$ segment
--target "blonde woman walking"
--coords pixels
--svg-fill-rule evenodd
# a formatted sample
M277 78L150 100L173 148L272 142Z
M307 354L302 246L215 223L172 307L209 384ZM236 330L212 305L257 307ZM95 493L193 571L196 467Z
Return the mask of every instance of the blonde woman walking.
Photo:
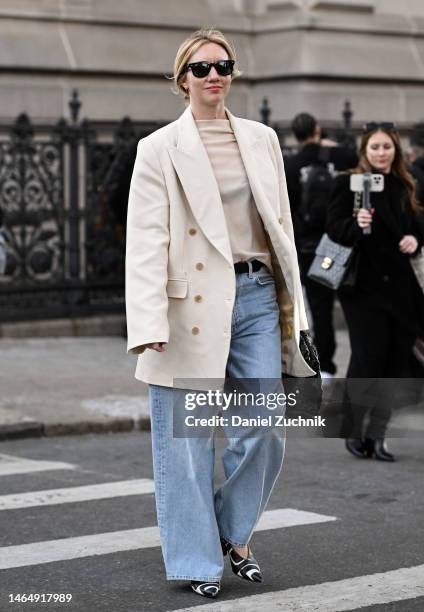
M174 399L182 380L240 378L281 380L281 371L300 377L315 375L299 351L300 330L307 330L282 157L276 132L263 124L234 116L224 104L233 80L238 74L234 48L219 30L196 31L178 49L174 66L175 86L189 104L179 119L140 140L130 189L127 232L126 287L128 351L139 354L135 377L149 384L152 439L157 515L167 580L189 580L193 590L202 596L215 597L219 592L225 557L228 553L233 571L242 579L261 583L263 575L249 545L251 535L268 501L283 462L285 435L275 430L271 436L249 436L236 427L227 427L228 445L222 456L226 482L214 493L214 446L207 437L173 437Z

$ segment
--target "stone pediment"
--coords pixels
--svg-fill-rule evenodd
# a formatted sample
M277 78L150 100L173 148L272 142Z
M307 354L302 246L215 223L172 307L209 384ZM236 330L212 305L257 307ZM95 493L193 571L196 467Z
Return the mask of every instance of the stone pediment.
M28 112L31 116L56 117L62 115L71 87L79 87L88 116L101 119L118 118L128 114L137 118L173 119L181 108L180 101L170 93L170 83L164 76L171 74L176 50L187 35L202 26L221 28L235 45L242 76L235 81L230 96L236 100L234 111L248 116L258 112L261 96L268 95L275 120L294 113L299 106L318 105L322 112L334 115L335 104L328 102L337 98L338 113L348 92L366 110L364 100L384 91L384 103L389 105L394 116L412 114L414 120L423 103L420 87L424 87L424 2L405 3L392 0L228 0L119 0L37 0L0 0L0 63L1 77L0 101L6 113ZM406 98L404 87L414 88Z

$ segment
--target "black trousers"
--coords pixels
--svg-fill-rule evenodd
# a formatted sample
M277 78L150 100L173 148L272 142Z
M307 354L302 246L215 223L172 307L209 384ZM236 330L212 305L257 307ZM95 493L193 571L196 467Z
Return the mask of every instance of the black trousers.
M321 370L334 374L336 371L336 366L333 360L336 347L334 326L333 323L333 313L335 297L335 292L329 288L308 278L307 273L311 265L314 258L314 253L305 253L299 252L299 260L301 275L312 317L314 333L314 338L320 360Z
M410 366L412 349L416 335L402 323L399 314L395 313L389 304L379 303L376 298L365 296L340 296L340 300L345 316L350 338L351 354L346 383L347 399L344 422L342 428L342 436L356 438L368 437L375 439L384 437L394 407L399 405L404 390L399 379L411 376ZM369 421L365 429L365 420L368 415Z

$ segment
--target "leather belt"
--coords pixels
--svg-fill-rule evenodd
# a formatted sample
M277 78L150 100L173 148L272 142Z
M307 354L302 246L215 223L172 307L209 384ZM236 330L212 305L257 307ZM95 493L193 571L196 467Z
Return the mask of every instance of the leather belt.
M264 264L260 261L255 259L250 262L245 261L241 261L234 264L234 267L236 274L243 273L248 273L249 271L249 262L251 265L252 271L255 272L259 270Z

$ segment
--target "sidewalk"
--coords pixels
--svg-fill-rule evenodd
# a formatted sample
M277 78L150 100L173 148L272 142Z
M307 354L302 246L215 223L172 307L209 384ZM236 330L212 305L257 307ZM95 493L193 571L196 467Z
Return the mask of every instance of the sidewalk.
M147 391L147 386L134 378L136 356L126 354L126 340L120 337L64 337L60 338L10 338L0 340L0 440L4 437L73 434L107 431L130 431L133 427L149 427Z
M14 437L73 434L96 432L129 431L133 429L150 429L147 385L133 378L137 357L126 353L126 340L121 337L62 337L58 338L9 338L0 340L0 440ZM347 331L337 330L338 349L336 355L340 377L345 374L349 353Z

